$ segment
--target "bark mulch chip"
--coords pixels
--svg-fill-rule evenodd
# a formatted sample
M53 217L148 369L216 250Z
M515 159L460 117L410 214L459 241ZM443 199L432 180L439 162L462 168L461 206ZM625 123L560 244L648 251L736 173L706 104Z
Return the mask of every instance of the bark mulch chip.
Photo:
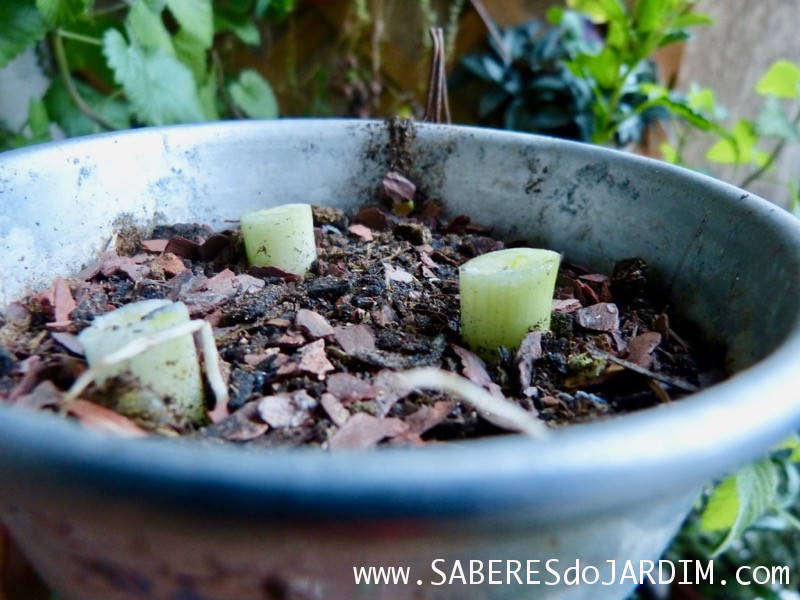
M465 347L459 335L458 266L473 257L506 246L466 216L443 218L439 205L427 202L408 218L377 207L363 208L352 216L331 207L314 207L318 258L304 277L272 267L247 267L238 231L215 232L202 225L180 224L137 234L123 252L106 252L74 278L55 277L50 289L10 305L0 320L0 399L36 410L57 412L95 429L123 436L161 435L269 447L318 446L335 450L363 449L383 445L413 445L507 433L507 423L479 412L461 399L441 392L408 390L400 383L394 371L429 365L458 373L498 398L509 399L553 428L605 418L679 399L724 377L722 349L702 342L692 326L680 320L657 294L649 297L646 260L622 256L610 275L562 261L554 296L551 331L529 333L519 349L500 349L493 360L483 360ZM172 432L111 411L90 394L68 402L64 392L86 368L77 334L96 317L127 303L150 298L165 298L186 303L193 318L207 320L212 326L231 400L220 406L210 401L207 425ZM385 193L397 203L414 197L414 184L395 171L384 179Z

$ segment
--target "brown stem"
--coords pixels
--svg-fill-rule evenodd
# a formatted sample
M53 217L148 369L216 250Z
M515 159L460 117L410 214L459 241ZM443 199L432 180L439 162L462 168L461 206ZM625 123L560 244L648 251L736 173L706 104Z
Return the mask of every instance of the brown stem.
M481 0L470 0L471 4L480 17L491 36L495 42L503 56L504 63L508 63L511 61L511 53L504 41L495 23L487 9Z

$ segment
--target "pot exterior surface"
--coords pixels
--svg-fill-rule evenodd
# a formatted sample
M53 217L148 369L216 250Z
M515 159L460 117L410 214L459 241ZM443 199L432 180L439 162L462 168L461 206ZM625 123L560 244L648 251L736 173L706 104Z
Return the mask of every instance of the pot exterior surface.
M449 217L466 214L502 237L564 252L569 259L608 272L619 258L643 256L663 295L725 346L734 377L685 400L616 419L559 430L542 443L515 436L410 449L331 453L307 450L273 452L151 439L139 441L105 437L63 420L0 405L0 514L31 558L67 598L276 598L523 598L624 598L632 583L611 586L435 586L431 561L443 557L451 575L454 560L525 560L558 558L561 565L607 565L606 561L656 560L704 483L761 454L800 423L800 225L788 214L731 186L657 162L604 149L528 135L458 127L424 126L402 132L384 123L343 121L278 121L158 128L73 140L0 154L0 307L50 283L54 275L78 272L126 226L195 221L219 227L249 210L293 202L323 203L348 210L375 201L388 168L400 155L423 194L440 202ZM353 587L353 566L409 566L424 585Z

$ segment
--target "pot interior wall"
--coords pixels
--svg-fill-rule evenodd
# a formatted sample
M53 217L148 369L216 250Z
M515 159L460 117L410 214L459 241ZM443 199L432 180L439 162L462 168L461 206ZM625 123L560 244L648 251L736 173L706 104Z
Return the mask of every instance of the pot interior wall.
M654 282L693 320L728 347L731 368L741 369L773 350L797 320L799 283L789 246L797 243L775 231L764 210L752 210L739 190L661 164L591 147L507 133L427 126L418 128L410 144L393 146L388 128L380 123L328 123L306 122L230 124L143 131L71 141L46 149L23 151L0 163L0 194L8 212L0 224L0 304L9 303L31 287L44 288L55 274L76 272L98 252L113 243L114 231L128 224L186 221L205 222L220 227L249 209L291 202L326 203L346 209L376 200L389 159L401 156L426 196L441 201L449 215L467 214L507 239L518 239L564 252L568 258L608 272L621 257L642 256L651 266ZM762 290L768 290L770 301L765 303Z

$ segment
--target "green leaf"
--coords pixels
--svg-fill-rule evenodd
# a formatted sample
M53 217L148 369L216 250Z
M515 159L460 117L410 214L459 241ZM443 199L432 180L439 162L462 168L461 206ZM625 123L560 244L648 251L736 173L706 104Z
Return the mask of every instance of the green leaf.
M181 28L173 37L172 40L175 50L176 55L180 61L190 69L196 81L199 82L205 81L208 60L207 59L207 53L202 42L192 34Z
M234 34L239 40L248 45L256 46L260 44L261 40L260 32L257 26L249 17L228 12L217 11L214 16L214 24L215 32L219 33L230 32Z
M662 160L668 163L673 164L678 164L680 160L679 154L677 148L666 142L660 143L659 149L662 155Z
M705 508L701 518L701 529L708 531L727 531L726 535L711 556L716 556L723 552L772 507L778 495L779 477L778 467L769 459L764 459L741 469L735 474L724 480L714 491Z
M637 12L637 31L646 33L653 31L661 25L667 12L671 7L669 2L665 0L641 0L636 4Z
M101 127L84 114L75 104L61 79L55 79L44 96L44 103L51 118L65 133L69 137L87 135L104 131ZM116 128L121 129L130 128L132 115L129 105L125 102L104 95L78 80L74 82L78 92L84 100L93 110Z
M800 91L800 67L794 63L787 60L778 60L773 64L759 81L756 86L756 92L762 95L771 95L778 98L791 99L797 98Z
M159 50L146 50L134 44L129 45L119 31L113 29L106 32L103 38L103 51L118 83L122 86L135 111L138 118L145 123L155 125L174 123L203 121L203 114L193 76L189 69L175 58Z
M714 90L710 88L693 87L688 94L688 106L694 110L703 112L710 115L716 114L716 99Z
M199 89L199 93L200 101L205 118L209 121L216 121L220 119L220 115L217 106L217 80L215 70L211 69L208 74L205 83Z
M589 17L593 22L599 24L606 23L610 21L625 21L626 15L624 7L620 4L619 0L567 0L567 6L572 9L583 13Z
M675 29L683 29L688 27L697 26L712 25L714 22L712 18L706 14L693 12L689 12L677 17L672 23L672 27Z
M75 22L79 17L87 15L91 4L91 0L36 0L36 6L44 19L50 26L59 25L67 25Z
M756 119L755 124L756 131L759 136L776 138L796 142L800 141L800 132L797 127L786 113L783 105L779 99L773 96L768 96L762 109Z
M615 51L610 48L606 47L597 56L581 56L579 60L581 64L597 81L598 85L602 88L609 90L613 88L617 82L620 67L619 56Z
M278 117L278 107L277 100L271 87L260 74L253 70L248 69L241 72L238 80L229 85L229 92L236 105L248 116L252 118L269 119Z
M5 67L14 57L44 38L47 28L44 20L32 0L0 0L0 51L0 68Z
M202 45L204 49L210 48L213 42L214 29L212 0L166 0L167 7L183 30L195 37Z
M263 17L272 20L280 20L285 18L289 13L293 11L297 3L297 0L256 0L254 12L257 17Z
M130 37L145 49L159 49L171 55L175 53L170 35L163 22L160 12L154 12L145 2L139 1L132 5L126 20Z
M723 164L749 164L753 158L753 150L757 141L757 137L752 124L748 121L740 119L734 127L729 136L718 141L707 151L706 158L711 161Z
M32 139L30 140L34 143L40 143L51 140L50 129L50 120L45 106L42 100L31 98L29 102L28 119L28 125L31 131Z

